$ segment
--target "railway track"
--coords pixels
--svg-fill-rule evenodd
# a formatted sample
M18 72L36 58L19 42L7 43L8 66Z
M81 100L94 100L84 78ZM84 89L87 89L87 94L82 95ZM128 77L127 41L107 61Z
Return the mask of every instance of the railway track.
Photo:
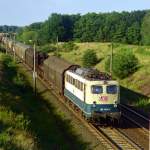
M117 128L113 128L107 127L106 128L102 127L97 127L100 132L115 145L117 149L122 150L140 150L143 148L141 147L137 144L134 142L128 137L118 129Z
M149 118L147 118L144 116L133 110L125 105L121 104L118 106L121 108L122 114L123 117L128 120L132 123L134 124L141 129L142 132L147 136L149 136L149 128L150 122Z

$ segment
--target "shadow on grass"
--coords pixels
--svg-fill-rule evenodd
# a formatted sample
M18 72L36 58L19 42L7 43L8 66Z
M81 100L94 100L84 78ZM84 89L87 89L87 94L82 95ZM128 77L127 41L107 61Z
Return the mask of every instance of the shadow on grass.
M100 58L99 57L96 63L97 64L104 60L104 57Z
M10 60L8 60L3 63L4 66L2 79L0 82L0 105L8 108L12 111L18 114L23 113L25 117L26 117L31 121L29 127L28 126L28 131L35 135L38 144L38 148L43 150L47 150L68 149L68 150L73 149L79 149L83 150L88 148L90 143L86 143L81 140L81 136L74 133L72 129L71 121L69 120L65 120L60 116L56 113L54 107L45 100L38 92L36 98L33 93L33 90L30 85L26 80L24 76L22 79L24 80L22 85L20 82L16 84L16 81L14 81L14 77L15 79L17 75L17 68L14 66L8 65Z
M147 100L148 102L149 99L150 98L137 92L131 90L127 88L121 86L120 89L121 93L120 91L120 99L121 97L120 101L121 103L130 105L135 106L137 106L140 101L145 100ZM144 103L141 107L139 106L140 111L146 110L145 111L149 113L150 113L150 103L146 104L144 106Z
M120 88L121 93L120 91L121 101L121 103L133 104L133 103L137 102L141 99L148 99L148 97L137 92L131 90L122 86Z

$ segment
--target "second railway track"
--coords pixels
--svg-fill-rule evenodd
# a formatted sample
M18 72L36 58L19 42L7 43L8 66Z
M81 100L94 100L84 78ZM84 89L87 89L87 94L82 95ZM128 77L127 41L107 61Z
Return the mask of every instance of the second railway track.
M148 136L149 136L149 128L150 122L149 118L146 117L141 114L140 114L137 112L133 110L129 107L125 105L121 104L120 103L120 107L122 112L122 116L126 119L130 121L130 122L134 124L141 129L142 133L143 131L145 135Z
M141 147L137 144L135 143L128 137L121 132L120 131L119 129L107 127L103 128L105 127L98 127L98 130L107 138L118 148L116 149L125 150L140 150L143 148Z

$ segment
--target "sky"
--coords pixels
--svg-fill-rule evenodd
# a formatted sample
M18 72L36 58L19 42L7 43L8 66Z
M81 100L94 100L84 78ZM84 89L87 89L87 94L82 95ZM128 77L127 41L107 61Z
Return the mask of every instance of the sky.
M0 25L12 25L23 26L28 25L35 22L45 21L52 13L71 14L75 14L79 13L81 14L85 14L89 12L94 12L98 13L100 12L125 11L141 10L150 9L150 0L0 0Z

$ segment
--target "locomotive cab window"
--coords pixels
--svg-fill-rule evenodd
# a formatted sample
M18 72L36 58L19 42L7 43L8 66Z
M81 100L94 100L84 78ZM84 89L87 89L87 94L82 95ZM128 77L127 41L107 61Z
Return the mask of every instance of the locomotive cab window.
M117 86L115 85L111 85L107 86L106 90L108 94L116 94L117 92Z
M103 89L102 86L93 85L91 88L91 92L94 94L98 94L103 93Z

